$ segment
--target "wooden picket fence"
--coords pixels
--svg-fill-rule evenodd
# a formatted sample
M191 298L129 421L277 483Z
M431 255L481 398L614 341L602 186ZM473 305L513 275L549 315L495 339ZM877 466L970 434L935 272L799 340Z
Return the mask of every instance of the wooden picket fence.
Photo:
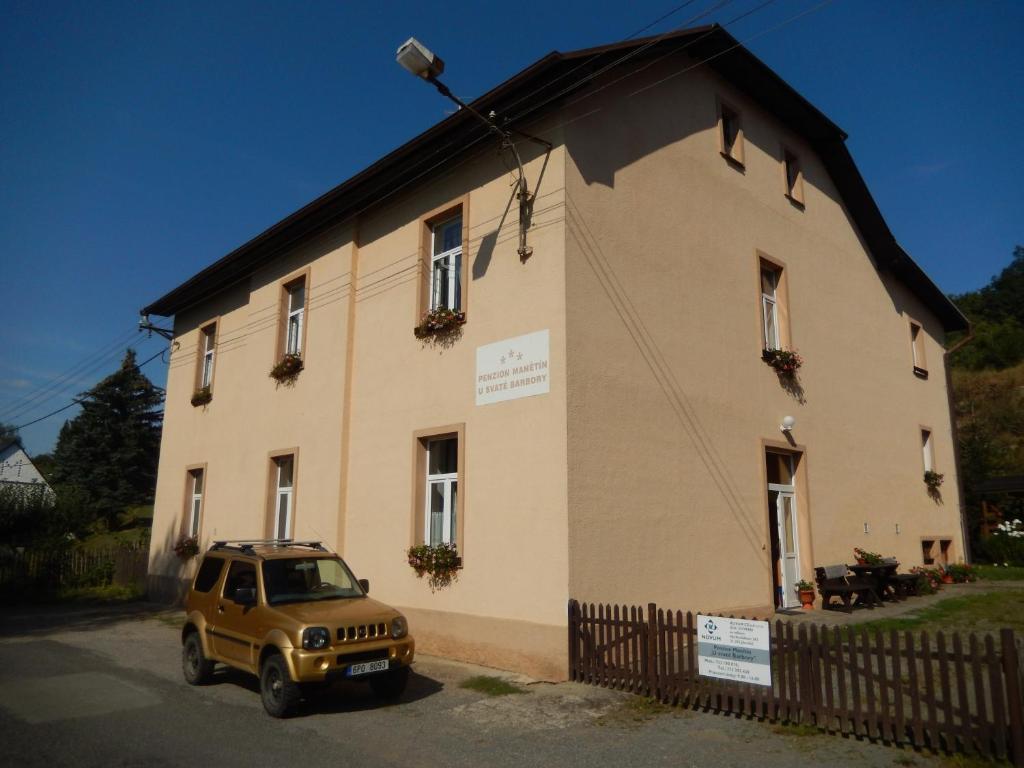
M122 586L143 586L148 571L148 547L132 548L125 547L89 551L76 549L60 550L26 550L7 553L0 557L0 587L47 591L78 586L102 586L112 584Z
M826 731L947 752L971 752L1010 760L1014 766L1024 766L1024 704L1022 700L1021 650L1012 630L1004 629L997 635L887 631L776 621L770 632L771 687L734 682L698 675L695 614L648 607L596 605L569 600L569 679L653 697L667 704L769 720L812 725Z

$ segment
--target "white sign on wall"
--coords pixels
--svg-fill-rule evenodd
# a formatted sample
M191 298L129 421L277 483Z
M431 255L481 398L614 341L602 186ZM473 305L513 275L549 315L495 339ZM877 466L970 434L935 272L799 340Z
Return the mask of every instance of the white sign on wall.
M772 686L770 666L770 635L769 622L697 615L698 671L700 675L766 686Z
M544 330L478 347L476 353L476 406L549 393L550 389L549 344L549 330Z

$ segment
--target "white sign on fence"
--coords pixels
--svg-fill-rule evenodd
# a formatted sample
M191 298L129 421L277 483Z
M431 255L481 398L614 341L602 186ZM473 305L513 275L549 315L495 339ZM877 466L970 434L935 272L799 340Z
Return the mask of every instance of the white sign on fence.
M766 686L772 686L770 666L770 635L769 622L697 615L698 671L700 675Z
M476 351L476 406L549 393L550 389L549 348L549 330L544 330L478 347Z

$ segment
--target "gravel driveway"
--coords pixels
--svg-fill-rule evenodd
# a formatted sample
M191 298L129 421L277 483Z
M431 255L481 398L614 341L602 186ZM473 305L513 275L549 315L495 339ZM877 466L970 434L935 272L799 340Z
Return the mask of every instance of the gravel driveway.
M572 683L546 684L433 657L419 656L408 691L397 704L382 706L364 686L344 682L313 697L291 720L277 721L264 715L254 679L224 668L209 687L191 688L180 679L179 614L139 604L112 608L44 608L14 613L6 608L0 621L0 734L5 764L23 766L243 765L418 766L702 766L770 766L819 765L870 766L942 765L942 760L905 750L707 713L670 710L637 697ZM476 675L504 676L519 683L527 693L494 697L459 687L461 682Z

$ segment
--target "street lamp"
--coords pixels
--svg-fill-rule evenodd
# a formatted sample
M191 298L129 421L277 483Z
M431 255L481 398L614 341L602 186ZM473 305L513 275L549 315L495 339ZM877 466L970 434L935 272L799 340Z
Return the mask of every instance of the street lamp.
M518 254L524 262L532 253L532 248L527 247L526 234L532 212L533 195L529 192L524 169L518 150L512 136L512 131L498 126L494 121L495 115L493 111L486 117L454 95L438 78L444 71L444 61L412 36L397 49L396 58L397 63L410 73L434 85L441 94L474 116L499 138L501 151L510 151L514 159L518 170L518 176L515 195L519 202L520 211L519 224L520 232ZM552 147L550 143L517 130L516 133L527 139L543 146L549 153Z

